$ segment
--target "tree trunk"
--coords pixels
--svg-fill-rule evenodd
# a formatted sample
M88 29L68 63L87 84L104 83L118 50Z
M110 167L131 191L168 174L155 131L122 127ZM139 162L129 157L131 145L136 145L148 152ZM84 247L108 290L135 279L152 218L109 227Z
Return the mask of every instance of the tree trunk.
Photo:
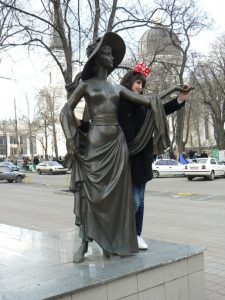
M46 119L45 117L44 124L44 130L45 144L45 149L44 147L45 155L44 153L45 156L45 160L47 158L48 152L48 139L47 128Z
M215 132L215 137L217 144L218 149L221 150L225 150L225 132L223 126L223 124L219 123L217 123L217 126Z
M56 128L55 127L55 123L53 123L53 136L54 148L57 162L58 160L58 155L59 157L58 152L57 137Z
M184 121L184 116L185 112L184 109L181 109L181 110L177 112L177 123L176 138L176 142L178 155L179 157L179 154L184 152L184 146L183 137Z

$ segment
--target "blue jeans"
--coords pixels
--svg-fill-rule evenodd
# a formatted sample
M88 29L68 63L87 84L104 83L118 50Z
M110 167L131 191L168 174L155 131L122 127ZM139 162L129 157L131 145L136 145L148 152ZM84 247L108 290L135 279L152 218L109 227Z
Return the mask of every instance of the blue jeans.
M142 232L143 223L144 209L144 196L146 183L143 184L133 184L133 191L135 210L136 228L137 235L140 236Z

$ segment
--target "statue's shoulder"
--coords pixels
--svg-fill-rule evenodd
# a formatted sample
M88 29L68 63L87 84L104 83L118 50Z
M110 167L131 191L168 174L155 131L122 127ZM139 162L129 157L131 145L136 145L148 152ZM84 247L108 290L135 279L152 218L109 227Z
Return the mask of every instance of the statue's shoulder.
M84 93L87 89L89 85L88 80L84 81L81 80L78 85L76 89L76 90L80 91L84 91Z
M91 78L84 81L81 81L82 85L82 86L86 88L91 87L96 85L96 80L93 78Z

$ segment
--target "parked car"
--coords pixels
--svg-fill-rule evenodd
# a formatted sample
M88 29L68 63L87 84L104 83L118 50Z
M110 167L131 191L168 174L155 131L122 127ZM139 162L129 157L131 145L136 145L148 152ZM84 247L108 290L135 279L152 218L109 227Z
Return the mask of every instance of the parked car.
M175 160L171 159L157 159L152 165L153 174L154 178L156 178L160 176L184 176L184 165L180 163Z
M210 180L214 180L215 177L224 176L225 178L225 165L214 158L209 157L207 158L199 158L193 159L193 161L187 165L185 167L184 173L188 180L192 180L196 177L202 177L206 178Z
M43 161L36 166L36 171L41 175L42 173L57 174L67 174L65 173L69 170L68 169L63 167L62 165L55 161Z
M15 171L19 171L19 167L11 162L0 162L0 168L1 166L5 166L9 167Z
M21 183L22 181L26 176L23 172L15 171L9 167L5 166L0 166L0 180L6 180L10 183L12 183L14 180L17 183Z

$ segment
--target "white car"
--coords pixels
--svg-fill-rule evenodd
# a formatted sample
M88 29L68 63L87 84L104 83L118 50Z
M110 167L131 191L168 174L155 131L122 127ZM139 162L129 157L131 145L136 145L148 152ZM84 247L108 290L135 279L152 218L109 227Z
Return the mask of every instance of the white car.
M191 180L196 177L202 177L206 178L210 180L214 180L215 177L224 176L225 178L225 165L219 162L218 161L218 160L214 158L209 157L207 158L198 158L194 159L191 163L187 164L185 167L184 173L188 180Z
M40 176L42 173L57 174L67 174L65 173L69 170L68 169L63 167L62 165L55 161L43 161L36 166L36 170Z
M175 160L171 159L158 159L152 164L153 176L155 178L159 177L160 176L183 176L184 174L184 165L180 163Z

